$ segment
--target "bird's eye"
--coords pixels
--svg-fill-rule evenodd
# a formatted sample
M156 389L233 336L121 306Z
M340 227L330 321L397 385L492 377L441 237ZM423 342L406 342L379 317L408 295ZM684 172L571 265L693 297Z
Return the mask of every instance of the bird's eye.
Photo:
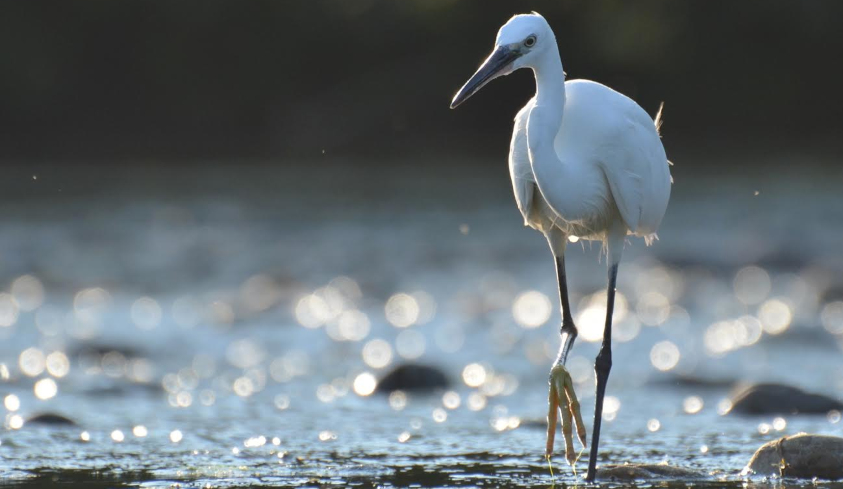
M536 36L532 35L525 39L524 44L527 47L531 47L535 45L536 41Z

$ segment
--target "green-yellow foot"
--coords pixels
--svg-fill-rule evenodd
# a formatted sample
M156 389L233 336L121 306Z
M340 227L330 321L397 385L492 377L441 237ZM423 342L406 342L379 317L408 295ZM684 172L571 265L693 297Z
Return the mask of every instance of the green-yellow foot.
M575 424L578 437L582 445L586 447L586 433L580 410L580 405L575 393L572 380L570 375L563 365L557 364L551 369L549 381L550 385L548 402L549 406L547 418L547 433L546 456L551 456L553 449L557 417L561 412L562 428L562 433L565 440L566 458L572 466L576 460L576 454L573 447L572 420Z

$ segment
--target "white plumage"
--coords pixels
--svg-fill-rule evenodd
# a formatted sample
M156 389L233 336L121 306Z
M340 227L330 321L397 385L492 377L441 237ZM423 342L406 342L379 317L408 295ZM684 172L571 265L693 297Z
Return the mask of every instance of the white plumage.
M655 121L631 99L601 84L586 80L566 81L554 34L544 18L536 13L515 16L500 29L496 41L496 50L453 99L452 108L461 103L491 80L521 68L529 68L534 72L537 85L536 94L516 116L510 151L509 163L515 197L526 224L544 233L556 254L564 251L564 238L569 236L620 244L627 233L645 238L649 242L654 237L668 204L671 179L666 156L658 134L659 116ZM531 38L533 45L524 45Z
M563 254L569 237L602 241L608 256L609 280L606 322L601 350L595 362L597 376L593 436L586 481L594 481L603 402L611 364L611 329L617 271L626 235L643 237L648 244L654 239L667 207L672 182L667 158L660 138L661 108L654 120L633 100L599 83L585 80L566 81L554 34L545 19L537 13L514 16L498 32L494 51L454 97L451 107L456 107L493 79L521 68L530 68L536 77L536 94L516 116L509 157L510 171L516 202L526 224L545 235L556 259L563 319L562 329L563 341L550 375L547 456L552 453L557 413L561 416L569 463L575 462L571 431L573 418L581 441L585 445L585 429L569 375L564 365L577 333L569 307Z
M670 176L666 156L654 121L632 100L605 86L585 79L559 83L564 94L561 121L552 144L554 153L547 153L550 158L531 157L527 133L528 120L537 100L533 98L516 116L509 157L510 172L517 205L527 225L545 234L556 254L564 252L564 240L569 236L576 236L582 239L608 241L611 232L644 237L648 243L654 238L667 206L670 192Z

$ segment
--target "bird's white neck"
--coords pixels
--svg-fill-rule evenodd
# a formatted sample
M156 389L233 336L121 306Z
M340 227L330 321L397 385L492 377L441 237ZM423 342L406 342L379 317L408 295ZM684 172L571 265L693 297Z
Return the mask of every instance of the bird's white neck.
M561 121L565 100L565 75L557 47L555 42L543 51L541 56L532 67L536 81L536 106L547 108L547 112L558 116L558 120L546 122L554 126L554 137Z
M565 102L565 77L557 47L554 42L553 45L544 50L541 55L531 66L536 79L536 91L535 102L530 114L527 127L528 145L532 158L556 158L553 144L561 124Z
M554 143L563 121L566 100L565 85L565 77L555 44L551 49L547 49L532 67L536 78L536 94L535 101L528 120L527 127L528 148L532 167L540 191L545 192L542 182L553 182L553 190L555 194L554 209L561 217L582 215L581 208L587 199L576 175L576 169L573 163L561 160L554 147Z
M565 98L565 76L557 47L555 42L544 50L535 62L531 66L536 79L536 92L535 101L528 124L528 140L531 153L542 153L547 157L555 153L553 149L553 143L562 121Z

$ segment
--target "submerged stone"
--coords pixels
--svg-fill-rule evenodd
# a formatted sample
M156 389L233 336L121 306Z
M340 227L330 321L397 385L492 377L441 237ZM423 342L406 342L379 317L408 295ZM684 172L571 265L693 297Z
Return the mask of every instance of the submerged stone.
M142 394L157 395L164 392L161 383L145 382L123 381L116 380L114 382L87 388L83 390L85 395L95 397L120 397L138 393Z
M138 349L131 346L113 344L115 345L92 343L83 343L70 350L69 354L72 356L89 357L95 356L100 357L110 354L116 354L126 358L138 358L143 356L142 352Z
M59 426L77 426L76 422L62 415L53 413L40 413L33 416L26 420L26 424L37 424Z
M396 390L413 391L423 391L447 388L450 384L446 375L438 368L425 365L415 364L405 364L397 367L390 371L378 382L377 389L378 392L391 392Z
M612 481L623 482L639 480L650 480L657 479L680 480L697 479L707 477L704 472L692 469L665 464L638 464L606 465L598 467L596 475L597 479L605 481Z
M690 374L663 374L655 377L649 381L650 384L657 385L662 385L672 387L700 389L719 389L730 388L735 384L735 380L723 378L712 378L697 376Z
M755 384L744 387L735 392L731 397L731 413L748 414L825 414L832 410L843 410L843 403L830 397L822 395L809 393L795 387L779 384L769 384Z
M812 479L816 478L832 480L843 479L843 438L831 436L801 433L769 442L758 449L741 473L743 475L758 475Z

